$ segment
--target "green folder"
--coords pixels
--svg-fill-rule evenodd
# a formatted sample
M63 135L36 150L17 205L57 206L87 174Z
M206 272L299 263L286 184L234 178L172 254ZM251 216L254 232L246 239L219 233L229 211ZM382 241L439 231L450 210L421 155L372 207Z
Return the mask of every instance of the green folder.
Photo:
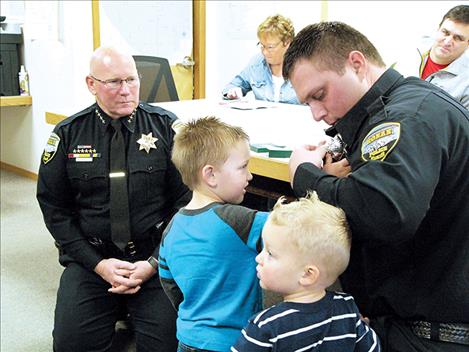
M250 147L251 151L259 153L265 153L269 151L268 146L267 144L251 144Z
M292 151L290 148L283 146L279 147L275 147L269 148L269 157L272 158L289 158L291 155Z
M285 146L277 145L270 143L262 143L260 144L251 144L250 147L251 150L258 153L268 153L268 156L272 158L289 158L292 152L293 151L289 148Z

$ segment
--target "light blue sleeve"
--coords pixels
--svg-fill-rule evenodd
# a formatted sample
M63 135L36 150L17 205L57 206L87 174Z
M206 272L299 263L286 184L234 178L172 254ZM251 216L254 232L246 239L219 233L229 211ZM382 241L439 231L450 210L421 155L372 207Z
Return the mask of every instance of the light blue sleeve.
M236 75L230 83L223 89L222 94L223 96L227 93L229 89L237 87L241 88L244 97L249 91L253 90L250 83L255 77L258 70L256 68L259 64L260 58L258 54L250 60L248 64L240 73Z

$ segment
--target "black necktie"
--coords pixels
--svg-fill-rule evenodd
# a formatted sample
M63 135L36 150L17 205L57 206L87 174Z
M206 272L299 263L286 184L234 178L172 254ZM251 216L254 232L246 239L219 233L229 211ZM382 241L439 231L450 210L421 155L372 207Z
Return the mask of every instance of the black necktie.
M129 210L127 185L126 152L124 137L121 129L123 124L118 120L111 120L111 125L115 131L111 139L110 154L110 215L112 240L116 246L123 251L130 239Z

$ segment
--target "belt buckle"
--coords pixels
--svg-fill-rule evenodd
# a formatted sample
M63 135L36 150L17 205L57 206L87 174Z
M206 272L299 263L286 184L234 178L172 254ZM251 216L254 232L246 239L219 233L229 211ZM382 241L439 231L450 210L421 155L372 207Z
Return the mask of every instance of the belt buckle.
M414 334L420 338L431 339L431 323L423 321L411 321L410 324L411 329Z

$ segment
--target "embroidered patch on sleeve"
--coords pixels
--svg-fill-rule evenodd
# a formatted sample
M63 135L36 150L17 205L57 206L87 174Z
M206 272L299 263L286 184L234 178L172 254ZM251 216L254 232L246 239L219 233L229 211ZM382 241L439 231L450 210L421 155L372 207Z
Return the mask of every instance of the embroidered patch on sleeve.
M397 144L400 136L400 123L390 122L378 125L371 130L362 141L361 149L362 159L365 161L376 160L383 161Z
M46 164L52 160L55 155L58 148L60 142L60 138L56 133L52 132L46 144L42 157L42 161L45 165Z

